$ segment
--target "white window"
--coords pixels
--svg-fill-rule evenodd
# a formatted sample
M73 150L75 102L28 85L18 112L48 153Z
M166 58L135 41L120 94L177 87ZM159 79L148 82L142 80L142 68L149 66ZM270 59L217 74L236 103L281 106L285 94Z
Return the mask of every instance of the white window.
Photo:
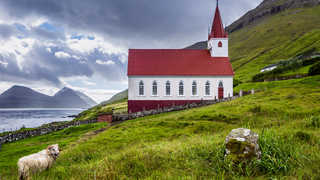
M184 85L183 81L180 81L179 86L179 96L183 96L184 94Z
M152 88L152 94L153 96L157 96L158 95L158 91L156 90L158 90L158 86L156 81L153 81Z
M193 81L192 86L192 95L195 96L197 95L197 82L195 81Z
M171 94L171 86L170 81L167 81L166 84L165 88L166 96L170 96Z
M145 82L141 81L139 83L139 96L143 96L144 94L144 83Z
M210 92L210 88L211 90L210 86L210 82L208 80L205 85L205 94L206 96L210 96L211 95Z

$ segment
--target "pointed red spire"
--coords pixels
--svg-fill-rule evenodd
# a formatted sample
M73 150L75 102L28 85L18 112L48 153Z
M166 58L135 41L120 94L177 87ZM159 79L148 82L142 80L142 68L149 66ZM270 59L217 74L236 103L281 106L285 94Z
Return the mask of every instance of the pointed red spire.
M227 38L228 36L228 35L225 31L223 26L221 17L218 4L218 0L217 0L217 4L214 18L212 26L211 32L209 36L209 39L214 38Z

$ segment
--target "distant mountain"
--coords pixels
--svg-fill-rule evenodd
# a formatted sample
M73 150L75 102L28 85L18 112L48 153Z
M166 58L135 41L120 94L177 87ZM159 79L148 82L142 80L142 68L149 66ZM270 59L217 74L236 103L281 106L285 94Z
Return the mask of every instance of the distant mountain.
M0 108L88 108L97 104L90 98L81 92L75 91L69 88L64 88L57 93L53 96L48 96L35 91L29 88L21 86L14 86L9 89L0 95Z
M115 102L120 101L126 99L128 99L128 90L129 89L125 90L113 96L108 100L101 103L100 105L104 105L111 104Z
M79 91L75 91L69 88L67 88L65 87L56 93L53 97L54 101L57 102L59 107L76 108L88 108L93 106L97 104L96 102L91 99L91 98L80 92Z

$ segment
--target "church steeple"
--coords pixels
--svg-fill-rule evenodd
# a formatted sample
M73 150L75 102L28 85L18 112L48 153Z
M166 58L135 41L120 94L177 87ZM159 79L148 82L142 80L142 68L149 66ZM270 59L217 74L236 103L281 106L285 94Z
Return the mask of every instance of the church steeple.
M217 0L217 4L213 21L211 31L208 37L208 48L210 51L211 57L228 57L228 35L226 31L224 29L221 16L220 14L219 5L219 0Z
M209 35L209 41L212 38L227 38L228 36L229 35L225 32L222 21L219 8L219 0L217 0L217 3L215 13L214 19L212 24L211 33Z

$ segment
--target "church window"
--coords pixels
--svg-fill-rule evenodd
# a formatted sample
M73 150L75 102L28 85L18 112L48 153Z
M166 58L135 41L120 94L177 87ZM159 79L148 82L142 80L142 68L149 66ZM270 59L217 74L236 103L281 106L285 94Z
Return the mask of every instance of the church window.
M139 84L139 95L142 96L144 95L144 85L143 81L140 81Z
M206 96L210 96L210 83L208 80L205 85L205 94Z
M197 85L196 81L193 81L192 86L192 95L195 96L197 95Z
M165 86L166 92L166 96L170 96L171 94L171 86L170 81L167 81L166 84L166 88Z
M222 47L223 45L221 41L218 42L218 47Z
M223 82L221 80L219 83L219 88L223 88Z
M184 94L184 85L183 81L180 81L179 86L179 96L183 96Z
M153 81L152 88L152 95L155 96L158 94L157 89L158 91L158 86L156 81Z

